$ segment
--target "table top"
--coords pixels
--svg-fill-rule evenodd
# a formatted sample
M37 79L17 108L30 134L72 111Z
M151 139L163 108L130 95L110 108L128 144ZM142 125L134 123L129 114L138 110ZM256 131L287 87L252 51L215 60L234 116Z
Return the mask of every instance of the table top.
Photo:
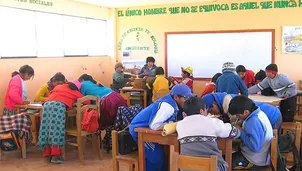
M283 99L275 96L262 96L264 95L252 94L254 95L249 95L248 97L253 100L257 102L264 102L269 103L278 102L282 100Z
M38 103L32 103L34 104L20 105L16 105L15 107L19 108L34 109L42 109L43 105L42 107L42 104Z
M298 96L302 96L302 90L297 90L298 94Z
M141 133L139 132L145 133L158 135L162 135L162 130L159 130L155 131L157 130L152 130L149 128L135 128L135 132ZM169 136L176 136L177 138L177 133L173 133L173 134L166 135Z
M146 89L139 88L129 87L122 87L124 88L120 89L120 91L145 91Z

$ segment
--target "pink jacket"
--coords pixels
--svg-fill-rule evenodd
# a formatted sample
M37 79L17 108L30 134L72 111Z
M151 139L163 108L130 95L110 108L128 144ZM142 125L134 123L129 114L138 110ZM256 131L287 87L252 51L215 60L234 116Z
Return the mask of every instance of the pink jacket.
M24 104L24 100L22 98L22 81L20 75L17 75L12 78L11 79L8 86L5 96L4 105L4 107L8 109L14 110L16 109L15 105L22 104Z

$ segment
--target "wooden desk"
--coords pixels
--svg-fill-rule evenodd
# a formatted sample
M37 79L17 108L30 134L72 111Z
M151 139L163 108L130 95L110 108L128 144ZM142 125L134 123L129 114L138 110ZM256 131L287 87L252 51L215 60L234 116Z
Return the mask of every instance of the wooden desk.
M275 96L266 96L255 94L251 95L248 96L248 97L253 100L257 102L262 102L270 104L275 106L279 106L279 105L281 101L283 99Z
M33 144L37 144L38 140L38 136L37 119L38 119L42 117L42 107L43 109L42 105L40 106L36 105L32 105L28 104L30 105L16 105L17 111L17 113L20 113L21 109L26 109L39 110L39 112L37 113L29 114L32 124L31 129L33 138L32 141Z
M132 87L133 88L129 87L125 87L121 89L120 90L121 95L122 93L126 93L129 92L127 93L131 92L129 93L134 92L140 92L140 94L138 95L143 96L144 102L144 108L147 107L147 90L145 89L134 88Z
M145 160L144 143L147 142L151 142L158 143L164 145L170 145L170 170L173 171L178 171L177 167L175 153L179 153L180 146L177 137L177 133L166 136L162 136L162 131L154 131L148 128L136 128L135 130L138 134L138 150L139 170L141 171L145 171ZM231 171L232 163L232 139L219 139L217 140L218 148L224 152L226 161L229 165L228 171Z

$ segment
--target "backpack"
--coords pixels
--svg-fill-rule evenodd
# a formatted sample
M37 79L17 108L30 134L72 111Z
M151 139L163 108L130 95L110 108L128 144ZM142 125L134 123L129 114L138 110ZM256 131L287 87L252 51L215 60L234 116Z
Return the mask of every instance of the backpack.
M0 134L0 148L4 151L12 151L20 149L22 142L22 137L20 137L18 133L14 131L8 131L10 132L5 132Z
M299 156L297 148L295 144L295 134L293 131L289 131L284 134L285 135L280 135L278 139L278 155L279 153L278 160L278 169L276 170L285 171L287 170L292 171L302 171L302 168L300 156ZM282 153L290 153L288 152L292 152L294 160L294 165L292 168L286 169L285 159L282 155Z
M99 116L99 112L97 110L91 109L85 109L83 112L82 129L83 130L89 132L97 132L98 128L99 128L99 124L98 120Z
M129 131L129 127L126 127L126 128L119 132L118 135L118 150L119 154L123 155L128 154L130 153L138 150L138 148L137 144L132 137Z

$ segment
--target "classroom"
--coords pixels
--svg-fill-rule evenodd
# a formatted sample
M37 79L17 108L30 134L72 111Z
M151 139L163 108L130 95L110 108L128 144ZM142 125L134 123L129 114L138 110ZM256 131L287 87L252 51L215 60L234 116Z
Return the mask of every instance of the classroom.
M277 147L283 136L289 135L291 130L299 155L291 151L287 154L282 154L286 159L285 167L290 168L296 165L293 157L301 157L302 85L302 21L298 19L302 14L302 0L164 0L32 0L0 0L0 95L0 170L42 170L103 170L162 171L183 169L190 170L245 170L250 165L252 170L275 169L279 162ZM269 131L265 130L263 145L272 157L266 158L268 163L255 164L254 159L242 153L241 145L251 146L242 134L249 134L244 125L249 123L247 114L251 116L260 109L260 112L254 115L263 126L269 121ZM213 137L217 149L214 153L207 151L207 157L201 154L183 153L189 136L201 137L188 132L195 132ZM47 136L52 126L45 126L45 122L58 121L50 115L57 113L48 110L62 110L63 118L59 120L61 126L51 133L63 135L57 143L51 143ZM215 125L226 128L216 135L193 126L199 120L209 129ZM16 133L18 141L11 149L5 149L5 142ZM191 124L186 122L198 116L188 114L194 109L185 105L201 106L197 111L200 116ZM234 167L239 152L247 163L245 167ZM92 122L94 116L96 127L92 134L90 125L84 128L83 122L87 119ZM243 113L239 113L238 103L242 106L255 105L255 110L243 109ZM20 81L18 93L14 84L16 74ZM151 117L147 125L142 125L139 119ZM38 99L38 95L44 85L45 97ZM179 131L185 124L190 124L188 131ZM264 96L263 91L269 87L272 94ZM154 123L159 114L166 119ZM203 114L213 119L205 123ZM253 73L250 81L246 81L248 73ZM256 78L262 71L264 75L261 79ZM123 145L128 143L134 148L130 149ZM59 108L50 106L54 104L63 105ZM197 167L194 161L205 164ZM170 113L159 112L170 109ZM20 102L13 102L16 97ZM238 130L235 136L230 135ZM155 154L154 149L160 149ZM148 149L148 144L153 151ZM228 76L223 72L229 72Z

